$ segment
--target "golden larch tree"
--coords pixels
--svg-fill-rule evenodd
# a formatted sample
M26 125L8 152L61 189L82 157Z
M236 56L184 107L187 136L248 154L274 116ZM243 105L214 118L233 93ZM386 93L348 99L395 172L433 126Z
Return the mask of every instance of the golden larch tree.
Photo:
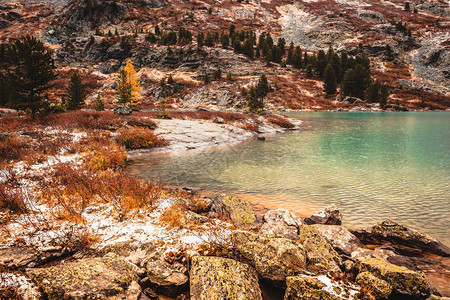
M131 108L137 108L141 95L142 87L141 89L140 82L137 77L137 72L136 72L132 63L130 59L128 59L126 65L124 69L127 75L129 84L130 84L131 88L131 97L130 102Z

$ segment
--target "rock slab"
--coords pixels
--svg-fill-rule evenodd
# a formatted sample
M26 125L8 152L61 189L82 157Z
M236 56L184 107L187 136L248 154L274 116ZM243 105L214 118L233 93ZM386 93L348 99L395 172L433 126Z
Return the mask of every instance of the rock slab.
M269 210L263 217L263 224L260 230L261 233L271 233L283 235L285 237L291 239L298 239L298 228L302 223L300 218L289 211L285 209L279 209L275 210Z
M341 225L342 223L342 215L338 209L335 205L330 205L321 210L310 217L304 219L304 223L308 225L316 224L335 225Z
M237 230L232 233L231 238L232 251L234 256L247 262L255 268L260 278L263 278L277 284L281 283L283 285L287 276L291 276L303 270L306 265L306 257L302 245L292 240L283 237L279 235L269 234L254 234L249 232Z
M100 258L90 258L78 260L45 268L27 269L26 274L31 277L38 287L40 288L47 299L116 299L120 299L135 300L139 299L141 292L140 286L136 283L136 276L131 267L131 265L114 253L109 253Z
M212 210L216 212L220 216L227 219L230 219L234 225L238 226L247 227L252 227L257 223L257 219L252 207L250 203L246 201L240 199L234 196L223 196L215 199L213 203Z
M192 258L192 263L190 273L190 292L191 300L227 299L230 300L248 300L246 299L262 300L261 291L258 282L257 272L249 265L230 259L217 257L196 256Z

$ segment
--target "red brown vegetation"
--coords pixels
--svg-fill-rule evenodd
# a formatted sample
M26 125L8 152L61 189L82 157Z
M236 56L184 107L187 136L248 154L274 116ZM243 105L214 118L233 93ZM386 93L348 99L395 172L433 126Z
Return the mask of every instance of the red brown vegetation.
M123 146L127 149L138 149L159 147L167 145L167 141L155 135L152 131L147 128L133 127L128 128L121 128L118 132L116 139L119 144Z
M161 195L163 191L161 184L157 183L145 182L132 177L127 176L121 172L108 172L98 173L80 168L76 168L67 164L61 164L56 166L53 176L49 179L42 182L43 190L41 198L44 202L49 204L54 210L56 217L63 219L79 222L83 221L82 214L88 206L101 203L110 203L116 210L122 220L131 210L146 208L151 209L154 203Z
M273 115L266 115L264 116L267 121L278 126L282 128L286 128L287 129L295 127L287 118L277 115Z
M0 182L0 209L4 209L11 212L16 213L27 213L28 209L25 203L25 196L21 193L20 193L13 189L11 185Z

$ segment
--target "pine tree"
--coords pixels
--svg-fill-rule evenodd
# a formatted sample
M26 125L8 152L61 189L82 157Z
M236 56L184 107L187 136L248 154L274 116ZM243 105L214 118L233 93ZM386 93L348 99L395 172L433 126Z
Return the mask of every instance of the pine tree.
M387 103L387 99L389 95L389 90L387 86L383 84L380 87L379 97L379 101L381 108L383 108L385 107Z
M78 72L74 72L71 76L67 90L67 96L66 109L69 110L73 110L80 109L84 103L85 101L86 96L86 92L81 80L81 77Z
M132 98L132 90L131 85L129 81L128 76L125 69L121 69L119 72L118 83L116 89L116 96L117 102L122 103L120 104L126 105L131 102Z
M261 103L258 98L256 94L256 91L254 86L251 86L246 96L247 102L247 107L249 108L250 112L256 113L262 111L263 109L263 107L261 107Z
M131 93L130 106L134 109L136 109L139 104L139 102L141 95L140 96L142 89L140 85L140 82L137 77L137 74L131 61L131 60L128 59L126 65L124 69L127 75L128 80L131 87Z
M290 64L291 66L293 63L294 49L294 45L291 41L288 51L286 62L286 64Z
M332 65L329 63L325 69L324 76L324 91L325 91L327 95L332 95L336 93L337 84L336 75L335 71Z
M366 92L366 99L370 102L372 103L379 102L380 94L379 95L380 88L380 84L377 82L373 82L368 88Z
M329 64L330 63L331 64L335 72L337 83L340 83L342 79L341 75L342 73L342 67L341 60L338 54L333 52L331 55Z
M324 73L327 63L325 52L323 50L319 50L317 57L316 66L316 73L320 76L318 77L323 78Z
M94 105L94 109L97 111L103 111L104 109L104 104L103 100L99 94L98 94L95 100Z
M267 94L271 91L271 88L268 82L268 80L265 74L263 73L260 77L260 78L256 86L255 85L256 95L258 99L259 99L261 103L261 107L263 107L263 100Z
M0 76L1 85L4 86L0 90L6 89L8 93L0 98L6 97L0 101L5 102L12 107L29 111L35 112L42 108L44 104L44 95L51 86L51 81L56 79L57 75L54 70L55 69L54 62L50 51L46 50L42 42L36 38L28 35L15 40L8 50L8 59L5 63Z
M313 76L313 72L312 68L313 69L311 64L308 64L306 68L306 77L308 78L312 78Z

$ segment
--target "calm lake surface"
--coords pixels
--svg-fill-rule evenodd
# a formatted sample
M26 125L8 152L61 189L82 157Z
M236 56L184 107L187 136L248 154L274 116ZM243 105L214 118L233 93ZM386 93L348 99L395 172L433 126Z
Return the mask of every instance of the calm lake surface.
M434 236L450 246L450 112L416 112L411 113L289 113L288 116L303 119L303 130L279 134L266 135L266 142L254 140L236 145L204 150L193 150L167 154L156 153L139 157L126 169L128 173L146 179L161 178L166 184L203 187L214 192L234 193L259 195L262 203L275 197L278 202L299 211L304 207L314 205L323 206L334 202L344 214L344 225L354 227L364 227L372 225L384 219L389 218Z

